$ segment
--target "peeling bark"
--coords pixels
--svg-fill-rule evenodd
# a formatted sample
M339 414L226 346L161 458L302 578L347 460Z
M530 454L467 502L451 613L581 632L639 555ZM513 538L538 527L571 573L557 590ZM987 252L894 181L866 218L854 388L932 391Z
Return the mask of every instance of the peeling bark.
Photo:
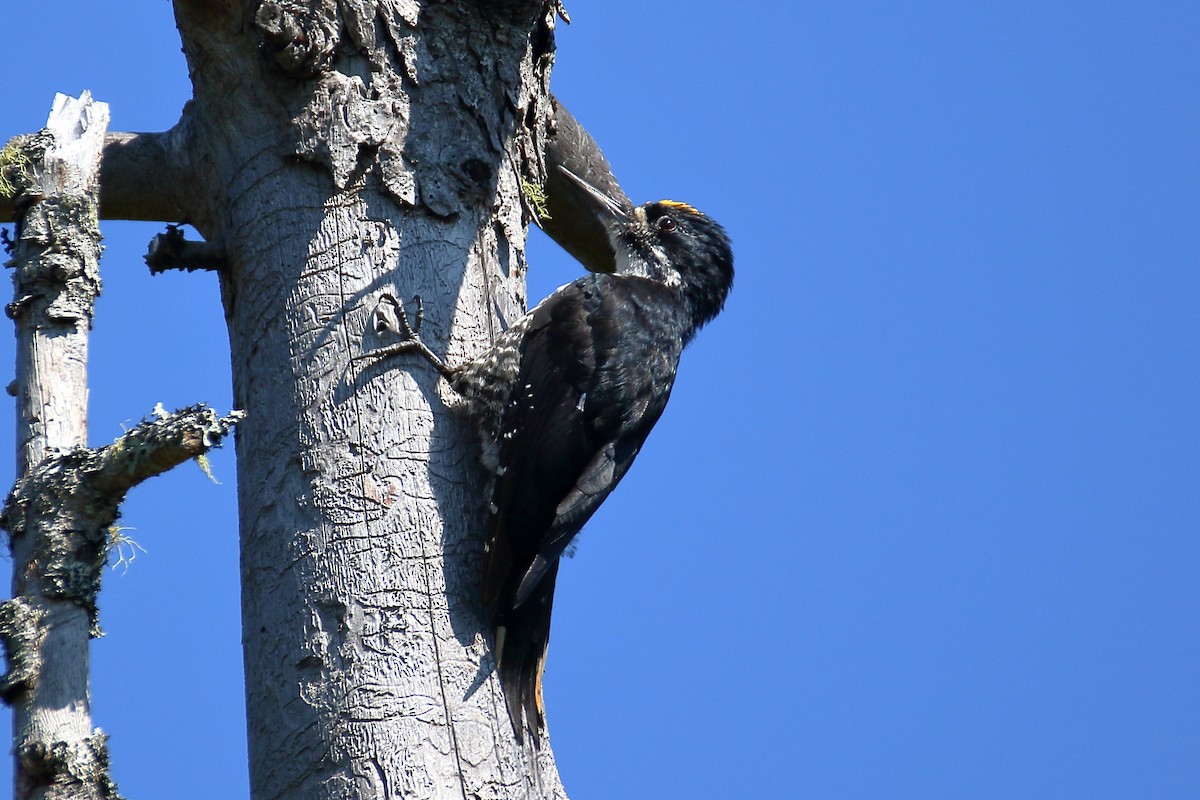
M100 218L178 223L200 219L192 186L203 179L192 162L192 153L201 151L194 139L192 106L188 105L179 124L164 133L111 133L106 137L101 170ZM544 205L535 222L553 239L590 271L607 273L616 267L607 235L591 203L582 202L579 187L562 176L557 167L564 166L616 198L626 197L597 143L558 99L552 97L544 127L549 133L545 141L545 186L527 182L522 188L537 188L544 194ZM415 190L403 173L388 175L394 190L411 205L415 200ZM177 266L182 269L208 268L213 252L224 253L220 242L210 242L211 249L195 256L204 265L192 266L191 260ZM13 199L0 190L0 218L10 218L14 212Z
M534 217L590 270L612 270L612 254L602 227L584 219L555 166L562 164L616 195L621 192L595 142L548 94L557 2L374 0L175 0L175 9L196 94L176 127L162 134L113 134L105 146L103 215L192 223L209 247L168 250L161 266L191 268L219 256L237 405L249 411L238 438L244 632L252 797L565 798L548 742L517 743L493 669L491 627L478 598L483 486L474 442L436 376L418 365L366 365L354 357L376 346L370 317L382 294L425 297L428 342L453 362L475 355L524 310L525 234ZM0 632L19 647L39 625L23 605L0 612ZM14 656L11 680L22 687L41 665Z
M6 177L17 182L17 207L22 210L14 251L14 299L6 310L17 326L18 475L27 475L47 459L82 446L86 438L86 373L88 338L95 298L100 288L98 266L100 242L96 210L98 166L108 115L107 107L86 96L77 102L58 95L45 130L20 141L19 169L6 171ZM60 570L57 579L44 576L39 565L46 552L41 519L11 535L14 600L6 602L2 620L10 668L5 677L5 696L14 707L15 793L17 797L110 797L108 781L96 780L79 787L77 778L104 774L100 750L86 745L93 738L88 690L88 641L92 628L89 610L56 592L54 583L73 582Z
M193 179L189 162L188 121L186 111L184 117L176 127L164 133L141 133L113 132L105 137L100 172L100 219L109 219L180 222L189 220L188 200ZM11 220L16 212L16 195L5 190L6 183L3 176L11 173L19 183L20 166L11 159L7 160L0 153L0 219ZM19 147L21 142L15 141L13 145Z
M492 667L491 628L479 601L483 480L468 427L447 406L436 376L416 365L366 365L354 357L377 345L369 322L381 295L424 296L429 343L457 361L478 352L524 310L525 233L533 214L521 187L545 185L554 5L528 2L419 2L412 0L273 0L249 4L245 19L179 1L177 17L194 84L193 125L209 185L198 229L224 247L223 295L230 327L236 404L249 412L238 438L245 662L253 798L564 798L548 741L536 749L517 744Z
M78 101L59 95L45 130L17 142L20 152L7 176L17 184L16 205L21 211L14 254L14 300L6 308L18 332L17 398L19 435L18 478L0 513L0 525L8 531L13 555L13 598L0 605L0 631L8 666L0 684L0 698L14 707L15 797L20 798L119 798L110 774L105 734L91 725L88 640L98 635L97 596L119 506L129 488L219 444L242 415L219 416L199 406L143 422L110 445L94 450L86 448L87 338L99 289L98 171L109 109L86 94Z

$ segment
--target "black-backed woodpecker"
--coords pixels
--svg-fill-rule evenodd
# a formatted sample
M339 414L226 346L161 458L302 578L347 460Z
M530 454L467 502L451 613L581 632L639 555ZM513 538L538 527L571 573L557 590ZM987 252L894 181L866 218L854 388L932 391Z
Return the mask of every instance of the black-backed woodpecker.
M467 412L480 429L483 464L494 473L482 582L483 603L496 620L496 662L518 740L527 725L536 739L545 723L541 684L549 633L553 595L560 555L628 470L669 399L682 351L701 327L721 312L734 277L731 245L723 227L688 204L667 200L632 207L614 200L564 169L587 193L604 223L616 256L615 274L590 274L560 288L504 332L485 355L461 366L448 367L419 340L419 321L410 327L404 310L398 307L401 341L374 353L420 352L464 399Z

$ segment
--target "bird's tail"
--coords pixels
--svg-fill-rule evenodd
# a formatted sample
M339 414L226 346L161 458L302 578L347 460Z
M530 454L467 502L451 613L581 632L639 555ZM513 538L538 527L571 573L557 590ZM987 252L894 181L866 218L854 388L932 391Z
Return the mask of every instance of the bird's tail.
M530 732L536 747L545 724L545 716L542 693L542 679L549 637L553 596L558 565L556 560L543 579L519 607L501 613L498 620L496 643L498 671L517 741L523 742L526 729Z

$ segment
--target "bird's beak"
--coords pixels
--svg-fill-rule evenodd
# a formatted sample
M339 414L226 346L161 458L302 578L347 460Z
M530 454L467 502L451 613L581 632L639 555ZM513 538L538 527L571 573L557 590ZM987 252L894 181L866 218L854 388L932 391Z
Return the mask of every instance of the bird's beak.
M579 186L586 194L587 198L594 206L596 211L607 228L615 224L626 223L631 220L632 207L613 198L596 188L583 179L560 164L558 168L573 182Z

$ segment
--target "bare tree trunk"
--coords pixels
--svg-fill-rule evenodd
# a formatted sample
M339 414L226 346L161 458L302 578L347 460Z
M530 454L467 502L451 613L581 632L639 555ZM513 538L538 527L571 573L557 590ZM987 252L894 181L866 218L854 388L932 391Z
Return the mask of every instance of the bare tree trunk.
M238 440L243 554L244 630L253 797L564 797L548 742L517 743L493 671L491 621L483 616L478 595L482 482L473 440L446 404L446 390L423 364L366 365L353 357L374 345L374 312L383 293L426 298L428 340L455 361L472 356L524 310L525 230L533 212L524 193L546 203L548 232L592 269L613 268L607 238L597 223L577 219L571 187L547 172L543 154L619 194L595 143L547 94L557 2L372 0L176 0L176 12L196 92L177 126L162 134L111 134L104 146L102 209L106 218L186 220L203 232L208 242L159 254L166 261L222 268L237 403L250 414ZM236 420L193 408L129 432L129 442L164 453L155 470L214 445ZM119 464L123 443L96 451L75 450L81 482L103 490L113 516L123 490L145 476ZM7 645L48 630L13 602L0 622ZM31 673L11 651L7 691L27 693ZM3 514L10 525L34 518L19 485ZM80 707L86 708L86 644L74 655L83 678ZM10 197L0 195L0 213L15 210ZM75 727L91 736L90 718Z
M446 388L421 364L364 365L353 357L374 346L372 317L382 293L425 297L428 341L457 360L482 350L524 308L525 185L542 186L554 7L537 2L383 0L227 3L176 0L177 17L195 88L178 140L190 192L184 210L209 241L223 244L228 265L223 280L237 405L248 413L238 437L245 654L252 796L256 798L502 798L563 796L548 744L525 748L516 742L493 671L490 626L478 599L483 483L468 430L447 406Z
M44 131L23 142L26 186L21 194L30 199L14 252L14 301L9 311L17 323L18 476L26 476L47 458L82 447L86 443L88 338L99 282L98 176L101 152L108 121L108 106L86 97L77 102L59 94ZM93 729L88 681L88 645L94 621L87 606L95 601L93 587L65 580L73 553L63 547L50 554L47 542L54 540L56 516L39 515L25 524L14 515L9 526L13 553L13 599L3 606L3 624L10 665L3 688L6 699L14 703L14 749L17 759L15 796L105 797L108 760L102 733ZM79 781L39 786L33 774L57 770L54 763L70 764ZM90 548L103 550L103 542Z
M86 448L88 338L99 288L98 179L109 109L85 93L78 101L58 94L45 130L15 140L4 150L3 184L17 214L17 240L13 248L14 300L6 309L17 327L17 376L12 388L18 400L18 478L0 513L0 524L9 532L13 558L13 598L0 605L0 635L7 661L0 697L14 709L14 793L16 798L92 799L119 797L109 771L105 734L92 726L89 687L89 639L98 635L97 596L118 510L128 489L219 444L241 415L218 416L200 405L171 414L161 410L106 447Z

